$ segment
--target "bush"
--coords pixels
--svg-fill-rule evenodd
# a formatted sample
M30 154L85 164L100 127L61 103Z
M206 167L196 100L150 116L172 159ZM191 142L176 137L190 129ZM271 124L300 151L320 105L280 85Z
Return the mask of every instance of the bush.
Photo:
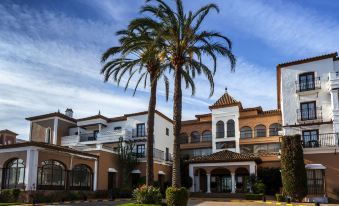
M265 185L265 194L274 195L277 193L280 193L280 188L282 187L281 176L280 168L258 168L258 179L262 181Z
M258 180L254 183L253 188L253 192L256 194L265 193L265 184L261 182L263 181Z
M263 196L263 194L245 194L245 199L250 200L262 200Z
M193 181L191 177L190 176L186 176L181 178L181 182L183 187L188 188L192 187L193 183Z
M282 138L281 151L281 171L283 187L283 193L288 196L290 196L294 199L301 201L307 194L307 179L305 166L304 164L303 151L301 143L301 138L299 134L294 136L285 136Z
M156 188L152 186L148 186L144 185L140 187L135 189L133 192L133 196L137 203L142 204L160 204L162 201L162 196L159 188Z
M186 188L184 187L178 188L172 187L168 187L166 191L166 200L167 206L186 206L188 201L189 195L189 194Z
M21 193L20 189L6 189L2 190L2 191L0 195L0 201L3 202L17 202L20 194Z
M283 194L275 194L276 200L279 202L284 202L285 200L285 198Z

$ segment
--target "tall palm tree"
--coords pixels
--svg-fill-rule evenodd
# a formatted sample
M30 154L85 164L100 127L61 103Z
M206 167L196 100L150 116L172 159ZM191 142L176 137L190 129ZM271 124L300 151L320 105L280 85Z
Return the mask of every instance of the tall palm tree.
M149 78L150 94L148 110L147 134L146 175L146 185L153 185L154 177L153 170L154 166L153 155L154 131L154 120L156 104L157 83L160 78L164 79L166 91L166 99L168 99L168 94L169 82L167 77L164 73L166 66L163 66L162 59L160 54L161 48L160 49L161 43L160 42L151 31L143 26L129 30L118 31L117 34L120 38L119 41L121 45L109 48L102 56L102 62L105 63L101 71L104 76L105 81L108 81L111 76L119 86L124 76L128 77L125 86L126 91L132 78L137 74L139 75L134 89L133 96L134 96L141 82L144 81L144 87L146 87Z
M229 38L217 32L202 30L201 26L207 16L211 10L219 11L218 7L214 4L208 4L194 12L190 11L185 13L181 0L175 0L175 8L173 8L162 0L150 0L142 7L141 12L150 14L152 16L135 19L129 26L130 29L143 25L153 29L159 36L164 39L166 46L163 51L171 64L171 69L174 70L174 80L173 115L174 143L172 181L172 187L181 187L180 170L180 152L179 137L181 128L182 112L182 79L186 84L186 88L191 87L193 95L195 91L195 87L193 79L197 75L204 74L208 78L210 85L210 96L212 96L214 91L214 85L213 76L216 72L217 60L217 55L223 56L229 59L231 68L233 71L236 63L236 59L232 52L232 44ZM202 60L203 55L210 57L213 61L213 68L208 67Z

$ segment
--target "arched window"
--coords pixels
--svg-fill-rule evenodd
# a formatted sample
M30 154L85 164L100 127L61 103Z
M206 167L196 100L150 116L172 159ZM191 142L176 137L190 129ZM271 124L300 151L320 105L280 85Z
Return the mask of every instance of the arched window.
M232 120L228 120L227 123L227 137L235 137L235 124L234 120L230 119Z
M16 158L11 160L6 164L4 169L3 170L3 187L7 189L16 188L22 188L24 187L25 167L24 161L21 159Z
M196 131L195 131L191 133L191 141L189 142L194 143L200 142L200 133Z
M277 123L273 123L275 124L271 124L269 127L269 136L278 136L278 132L281 131L281 124Z
M91 190L92 182L92 174L91 170L88 166L83 164L78 164L80 165L76 165L71 172L70 178L70 189L75 190Z
M48 190L58 190L65 189L65 180L66 172L65 167L62 163L55 160L47 160L43 162L42 161L40 169L39 167L38 170L38 182L37 189Z
M255 137L266 137L266 127L263 125L257 125L255 128Z
M216 138L224 138L225 136L224 131L225 133L224 126L224 122L222 121L218 121L216 124Z
M202 141L211 141L212 139L212 135L211 131L207 130L203 132L202 135Z
M252 131L251 127L245 126L241 128L240 131L240 138L252 138Z
M179 137L179 140L180 144L184 144L188 143L188 135L185 133L181 133Z

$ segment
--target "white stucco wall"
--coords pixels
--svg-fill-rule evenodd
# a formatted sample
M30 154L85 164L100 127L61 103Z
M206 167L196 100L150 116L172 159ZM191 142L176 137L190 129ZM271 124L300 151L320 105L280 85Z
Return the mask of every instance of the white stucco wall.
M240 153L239 138L240 138L239 121L239 107L237 106L233 106L231 107L227 107L215 109L212 109L212 152L214 153L220 151L222 151L222 149L216 149L216 142L233 141L237 142L236 143L236 148L234 149L228 149L231 151ZM226 137L227 135L227 121L231 119L233 119L235 123L235 137L233 138ZM223 138L216 138L216 123L219 121L223 121L225 125L224 127L225 137Z
M301 64L295 65L287 67L283 67L281 71L281 98L282 120L284 126L289 125L293 125L298 124L297 119L297 109L300 109L300 102L316 101L316 107L322 107L322 118L324 122L331 121L333 116L333 111L332 107L329 81L329 74L335 71L334 67L334 63L332 57L327 59L322 60ZM316 78L320 76L321 85L321 89L313 91L309 91L298 93L296 92L297 86L295 82L299 80L299 75L306 72L314 72ZM332 133L332 125L326 126L318 126L317 129L319 129L319 133ZM285 135L292 135L300 132L298 128L291 128L293 127L286 128L285 126L284 131ZM303 130L307 130L304 127Z

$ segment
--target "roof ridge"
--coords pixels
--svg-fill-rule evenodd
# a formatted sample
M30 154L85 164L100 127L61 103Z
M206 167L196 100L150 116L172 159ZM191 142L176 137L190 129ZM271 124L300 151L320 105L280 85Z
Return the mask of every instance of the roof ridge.
M282 63L278 64L277 67L285 67L294 65L303 63L307 63L310 62L324 59L332 57L332 58L336 58L338 54L337 52L332 52L334 53L330 53L317 56L305 58L303 59L289 61Z
M240 101L237 100L233 97L226 91L214 104L209 107L211 109L219 108L227 106L232 106L241 105Z

